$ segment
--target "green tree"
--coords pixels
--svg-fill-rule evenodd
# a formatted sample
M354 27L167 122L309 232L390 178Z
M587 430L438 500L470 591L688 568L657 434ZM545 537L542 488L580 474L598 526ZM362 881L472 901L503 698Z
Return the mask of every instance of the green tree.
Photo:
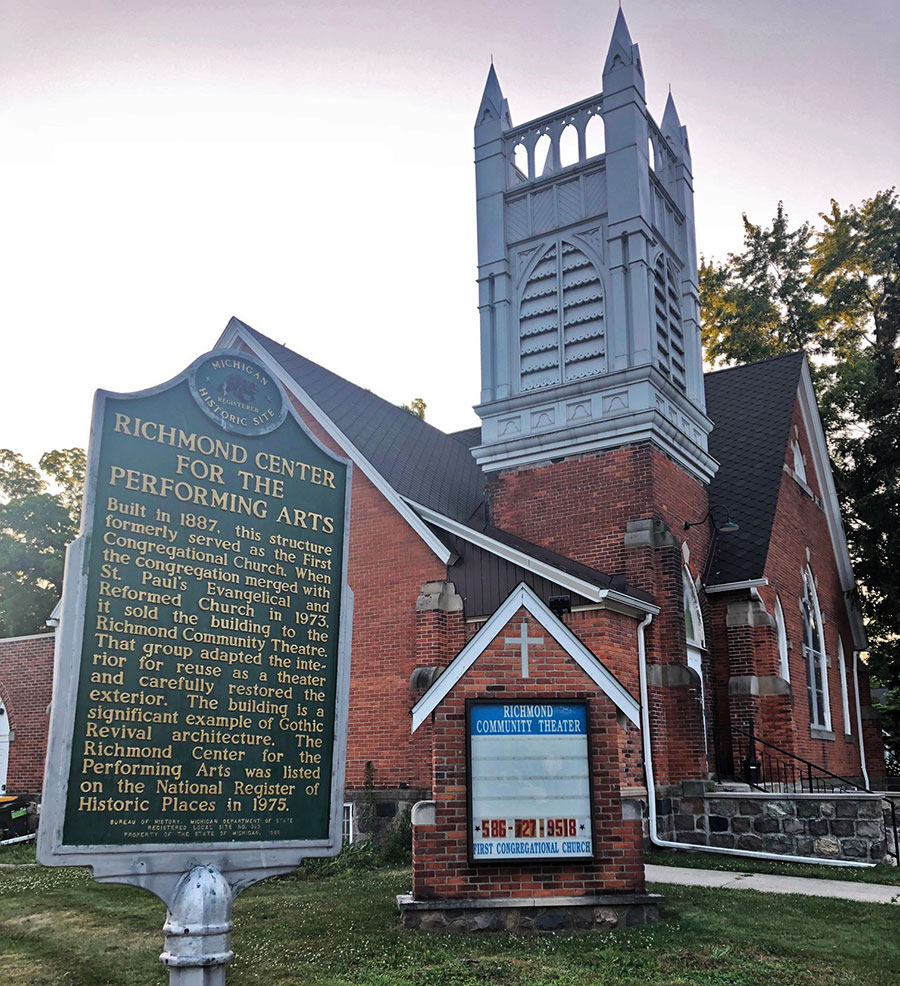
M45 629L45 622L61 594L65 553L66 547L77 534L85 456L81 449L56 450L42 457L41 466L60 488L58 493L48 492L48 484L39 470L28 463L17 453L3 448L0 452L0 636L14 636L40 632Z
M725 264L702 258L699 274L702 320L702 339L707 360L714 363L745 363L809 347L819 328L819 309L809 277L812 259L811 228L807 222L791 232L783 204L779 201L772 225L767 228L753 224L744 213L744 250L740 253L730 253Z
M824 225L817 239L812 274L824 299L823 315L831 358L822 376L830 383L825 395L835 423L832 437L849 537L860 582L871 643L870 666L877 681L890 689L885 719L895 761L900 765L900 568L897 563L896 533L900 527L900 202L893 188L845 210L832 200L830 211L821 215Z
M75 447L45 453L39 461L39 467L54 480L58 488L58 495L61 501L77 521L80 514L86 463L85 449Z
M400 405L402 409L407 411L422 420L425 420L426 402L421 398L413 398L409 404Z

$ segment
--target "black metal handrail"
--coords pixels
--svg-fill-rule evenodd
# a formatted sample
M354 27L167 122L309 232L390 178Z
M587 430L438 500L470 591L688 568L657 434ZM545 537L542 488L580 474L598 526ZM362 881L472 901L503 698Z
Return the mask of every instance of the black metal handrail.
M750 721L748 730L732 725L730 732L747 738L746 747L737 742L742 779L752 787L769 792L777 784L781 793L802 792L815 793L832 792L837 788L856 790L871 794L879 794L890 806L893 840L893 853L900 867L900 830L898 826L897 802L900 796L872 791L869 787L846 778L757 736ZM780 756L774 757L767 750L774 750ZM757 746L763 748L758 753Z
M746 775L748 761L756 760L756 744L775 751L787 759L794 777L799 773L801 788L804 778L811 793L816 790L815 781L822 785L828 783L826 779L832 779L842 786L873 793L870 789L847 778L836 774L823 767L757 736L751 723L749 729L732 726L731 731L748 737L747 757L742 759L742 766ZM797 771L792 762L800 763L805 770ZM829 790L821 785L817 790ZM818 773L813 776L813 770ZM775 760L769 756L768 760Z

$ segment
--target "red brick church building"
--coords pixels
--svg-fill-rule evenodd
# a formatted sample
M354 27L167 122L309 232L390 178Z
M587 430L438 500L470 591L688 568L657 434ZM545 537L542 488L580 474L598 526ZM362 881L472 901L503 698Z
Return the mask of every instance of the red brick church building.
M620 11L603 71L602 92L516 126L492 66L476 120L475 143L482 382L478 427L449 435L232 318L217 347L245 349L278 376L312 433L354 463L348 580L355 597L346 801L359 806L373 785L378 814L385 817L433 792L441 769L426 708L447 667L523 583L537 602L515 610L497 636L510 635L524 619L545 637L577 641L578 655L645 709L645 728L621 713L614 728L619 784L625 815L647 800L644 740L648 737L658 799L742 774L751 729L768 770L785 770L801 758L835 775L878 783L884 774L883 752L864 665L865 633L854 600L855 583L808 364L802 352L704 375L701 350L690 147L670 94L660 125L647 112L642 62ZM19 702L0 648L0 695L19 744ZM514 687L527 695L525 676Z

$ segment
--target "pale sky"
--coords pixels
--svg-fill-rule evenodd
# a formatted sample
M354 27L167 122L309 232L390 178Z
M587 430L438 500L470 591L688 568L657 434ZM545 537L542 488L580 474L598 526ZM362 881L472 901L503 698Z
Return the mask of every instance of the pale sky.
M163 382L211 347L232 315L397 404L423 396L429 421L449 431L474 424L479 385L472 129L491 55L516 124L600 91L602 68L616 14L617 0L445 2L426 0L0 0L0 200L4 370L0 414L0 443L35 461L44 450L86 444L93 390L133 391ZM629 29L641 49L650 110L659 121L670 83L693 153L698 250L718 258L741 245L741 212L768 223L782 198L794 225L817 216L833 196L846 206L898 182L900 154L900 1L876 0L624 0Z

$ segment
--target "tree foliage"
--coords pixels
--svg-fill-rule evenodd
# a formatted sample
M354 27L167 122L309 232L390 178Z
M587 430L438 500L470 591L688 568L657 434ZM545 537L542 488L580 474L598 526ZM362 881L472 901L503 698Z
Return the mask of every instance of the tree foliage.
M15 636L41 632L61 593L66 547L77 534L86 454L80 449L57 450L44 454L39 465L59 488L51 492L41 471L25 461L19 454L3 448L0 452L0 636Z
M410 403L401 405L402 409L407 411L422 420L425 420L425 413L427 405L423 399L419 397L420 398L413 398Z
M702 333L707 358L714 363L741 363L802 348L808 353L829 442L871 644L870 665L876 681L892 689L893 718L900 730L900 568L895 536L900 527L900 200L892 188L854 206L843 208L833 199L817 230L805 223L791 232L781 202L771 228L756 227L744 216L744 250L721 263L703 261L700 273Z
M724 264L701 258L700 277L701 301L703 312L703 341L707 358L712 362L745 363L807 347L817 328L818 309L809 277L811 254L811 230L808 222L790 232L783 203L779 202L771 228L754 225L744 213L744 252L730 255Z

